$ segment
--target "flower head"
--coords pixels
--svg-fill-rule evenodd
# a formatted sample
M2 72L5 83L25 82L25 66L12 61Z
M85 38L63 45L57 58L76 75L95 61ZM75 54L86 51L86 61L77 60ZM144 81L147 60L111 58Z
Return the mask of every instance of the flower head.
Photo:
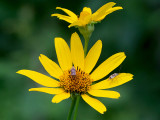
M59 9L65 12L68 15L64 15L58 14L56 13L51 15L51 16L55 16L62 20L66 21L71 24L67 27L73 27L71 26L80 27L85 26L89 24L94 24L101 21L102 20L109 14L117 10L124 9L121 7L112 7L117 3L111 2L108 3L104 5L100 8L94 13L92 15L92 12L90 8L86 7L85 6L79 16L78 18L77 15L71 11L67 9L59 7L56 7L56 9Z
M102 44L101 40L98 40L93 46L88 53L86 57L84 57L84 53L83 46L79 37L77 33L73 33L71 37L71 47L70 49L64 39L60 38L55 38L55 47L59 65L54 62L44 55L40 55L39 59L41 63L45 69L53 78L49 77L38 72L37 72L30 70L21 70L16 73L18 73L26 76L30 78L44 87L34 88L29 89L29 91L36 91L43 92L55 95L52 100L53 103L58 103L65 99L69 98L72 94L77 94L81 95L82 99L92 107L100 113L103 114L106 110L106 108L103 103L102 103L98 100L92 97L92 96L101 97L114 98L116 99L120 97L120 95L118 92L109 90L104 90L107 89L112 88L118 86L127 82L131 80L133 76L132 74L128 73L116 73L104 80L99 82L98 81L106 76L123 62L126 57L124 53L122 52L115 54L107 59L101 64L92 72L91 72L96 64L98 60L101 53L102 45Z

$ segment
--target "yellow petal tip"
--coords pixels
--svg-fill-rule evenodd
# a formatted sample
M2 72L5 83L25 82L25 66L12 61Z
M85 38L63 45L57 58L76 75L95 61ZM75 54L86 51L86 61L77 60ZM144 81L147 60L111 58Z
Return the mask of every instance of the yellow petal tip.
M71 35L76 36L80 37L79 36L76 32L75 32Z
M52 99L52 103L58 103L60 102L54 99Z
M40 54L39 58L45 57L45 55L41 54Z
M52 103L56 103L57 102L52 100Z
M106 109L102 112L100 113L103 114L108 110Z
M51 14L52 17L56 15L55 14Z
M55 40L61 39L60 38L60 37L56 37Z
M32 89L28 89L28 91L32 91Z
M123 9L123 7L118 7L118 9Z
M108 3L117 4L114 2L110 2Z
M102 44L102 41L100 40L97 41L101 44Z
M121 55L126 57L126 56L125 52L119 52L120 55L121 53Z
M62 7L56 7L56 9L60 9Z
M116 3L114 2L109 2L104 5L111 4L112 4L112 6L116 5Z
M130 73L126 73L129 77L133 79L133 77L134 75Z
M22 74L23 72L23 70L20 70L15 73L19 74Z
M71 24L67 27L70 28L74 26Z
M119 96L118 95L116 99L119 99L120 97L120 93Z

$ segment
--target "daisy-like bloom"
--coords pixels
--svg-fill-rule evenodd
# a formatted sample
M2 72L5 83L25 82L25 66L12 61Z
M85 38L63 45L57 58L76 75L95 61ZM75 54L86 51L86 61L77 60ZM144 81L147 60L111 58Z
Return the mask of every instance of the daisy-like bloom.
M67 27L73 27L71 26L80 27L88 25L86 24L90 24L94 23L92 24L99 22L104 19L107 15L117 10L123 9L124 8L117 6L119 7L112 7L117 3L111 2L110 2L104 5L100 8L94 13L92 15L92 12L90 8L86 7L83 8L82 12L81 12L79 17L77 17L77 15L71 11L67 9L59 7L56 7L56 9L59 9L65 12L68 15L64 15L56 13L51 15L51 16L55 16L62 20L63 20L71 24Z
M102 114L106 111L106 106L98 100L92 97L93 96L99 97L114 98L116 99L120 97L120 95L118 92L109 90L104 90L118 86L127 82L132 79L133 75L129 73L116 73L104 80L99 82L97 81L103 78L120 65L126 57L124 53L122 52L115 54L107 59L101 64L92 72L91 72L96 64L98 60L101 53L102 45L101 40L98 40L93 46L88 53L86 57L84 56L84 52L82 44L80 39L77 33L73 33L71 37L71 45L70 43L71 48L68 46L64 39L60 38L55 38L55 47L59 65L54 62L44 55L40 55L39 59L45 70L53 77L49 77L38 72L30 70L21 70L16 73L18 73L26 76L44 87L34 88L29 89L29 91L36 91L43 92L55 95L52 100L53 103L58 103L68 98L73 94L77 94L81 95L82 99L97 111Z

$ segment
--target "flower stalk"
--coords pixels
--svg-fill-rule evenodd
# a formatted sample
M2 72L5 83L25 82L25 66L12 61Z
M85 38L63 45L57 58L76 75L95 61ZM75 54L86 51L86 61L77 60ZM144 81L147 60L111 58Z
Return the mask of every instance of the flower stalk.
M76 101L76 98L73 94L71 97L72 101L69 113L67 119L67 120L71 120L72 115L75 105Z
M80 32L83 36L85 40L84 53L85 57L87 53L88 43L89 41L93 31L94 31L94 24L89 24L83 27L78 27L78 28Z
M80 95L77 95L76 100L75 108L76 106L74 115L73 120L76 120L77 116L79 103L80 99Z

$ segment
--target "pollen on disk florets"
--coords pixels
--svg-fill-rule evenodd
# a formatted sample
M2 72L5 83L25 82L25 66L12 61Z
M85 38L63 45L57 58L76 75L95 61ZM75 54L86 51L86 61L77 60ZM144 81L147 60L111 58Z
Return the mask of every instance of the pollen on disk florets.
M77 69L75 69L75 73L74 74L72 73L73 69L66 71L65 70L63 74L60 78L60 86L65 89L66 92L71 92L71 93L73 92L78 93L80 94L85 93L89 90L92 83L92 79L91 81L89 74L82 71L82 70L77 67Z

